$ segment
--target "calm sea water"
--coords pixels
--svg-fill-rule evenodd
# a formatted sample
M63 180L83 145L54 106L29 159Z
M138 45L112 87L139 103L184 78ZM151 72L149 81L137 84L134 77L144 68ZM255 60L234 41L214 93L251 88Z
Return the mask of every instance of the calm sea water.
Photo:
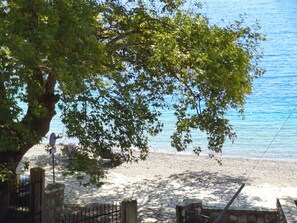
M245 119L241 119L236 112L230 112L229 116L237 134L237 139L233 144L229 142L224 147L222 155L231 156L260 157L266 151L264 158L271 159L292 160L297 161L297 109L295 109L297 101L297 1L293 0L210 0L206 0L202 11L210 18L211 23L218 23L222 26L239 18L239 14L246 14L246 20L248 24L252 24L258 21L262 27L261 32L265 34L268 40L262 44L264 56L261 66L266 69L266 75L254 81L254 93L248 97L245 107ZM174 130L173 115L173 111L166 111L162 117L164 128L163 132L158 136L150 140L150 144L153 150L160 150L170 152L175 151L170 146L170 136ZM63 133L63 129L57 116L51 126L51 132ZM202 134L197 133L195 136L195 144L200 145L206 145L206 141Z

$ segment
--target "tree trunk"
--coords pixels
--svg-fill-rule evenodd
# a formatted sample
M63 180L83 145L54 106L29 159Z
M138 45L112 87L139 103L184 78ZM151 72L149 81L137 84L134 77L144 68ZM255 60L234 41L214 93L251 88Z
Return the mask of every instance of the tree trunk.
M15 168L26 152L34 145L41 141L42 138L48 133L49 129L50 123L55 114L55 106L59 99L59 96L54 93L57 80L55 75L37 64L40 64L39 57L41 55L36 55L36 61L24 65L27 69L28 74L24 79L24 86L27 91L26 94L26 102L28 105L28 109L22 121L18 122L16 117L8 118L1 120L0 116L0 140L4 140L1 145L5 148L0 148L0 163L5 163L10 166L12 166L11 171ZM36 48L36 54L38 54L39 43L36 37L36 30L38 30L39 22L39 18L38 14L39 6L30 1L25 3L24 4L24 11L28 17L23 28L27 32L22 32L22 37L28 41L32 47ZM5 88L4 79L0 77L0 99L5 98L6 89Z
M49 132L50 124L52 119L56 114L55 110L55 106L59 99L59 95L53 94L54 90L56 81L55 77L50 74L45 84L45 93L41 95L33 95L35 98L34 102L36 102L44 108L47 109L45 113L39 116L34 115L34 110L30 104L28 105L28 109L26 114L21 123L25 128L29 130L30 133L32 133L32 138L29 140L23 140L21 134L18 140L20 140L18 144L19 149L15 150L16 151L10 150L0 152L0 163L5 163L11 166L11 170L15 170L16 167L21 160L23 156L31 147L40 142L43 137Z

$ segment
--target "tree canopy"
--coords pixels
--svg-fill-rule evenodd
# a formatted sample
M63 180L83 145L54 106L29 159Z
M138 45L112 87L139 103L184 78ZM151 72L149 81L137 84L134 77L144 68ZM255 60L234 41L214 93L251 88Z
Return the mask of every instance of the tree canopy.
M242 113L246 95L251 94L253 79L264 72L258 65L261 55L259 44L263 39L257 28L245 26L242 20L220 27L209 22L207 18L199 13L199 7L194 10L185 10L184 3L180 0L153 0L149 1L135 0L124 1L102 0L7 0L0 3L0 164L18 163L28 149L39 142L47 134L51 120L56 114L57 105L61 111L61 120L65 126L67 135L78 138L80 145L78 164L72 167L71 172L82 171L92 175L91 180L98 184L98 179L92 171L101 167L96 157L102 156L111 148L116 147L125 152L127 161L143 159L149 154L148 137L158 134L162 129L159 117L168 106L173 106L177 118L175 131L172 136L172 146L179 151L185 150L192 142L192 135L197 131L206 132L208 141L208 150L219 153L226 139L235 137L232 127L225 115L230 108ZM199 153L202 148L197 144L193 151ZM137 148L140 152L136 157L131 148ZM171 104L167 104L167 97L172 97Z

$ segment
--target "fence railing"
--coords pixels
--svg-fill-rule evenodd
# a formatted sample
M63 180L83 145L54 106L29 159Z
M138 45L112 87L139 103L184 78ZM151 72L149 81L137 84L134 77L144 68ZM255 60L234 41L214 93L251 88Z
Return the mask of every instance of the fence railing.
M41 223L42 214L41 209L41 205L43 190L43 181L44 177L38 174L33 174L40 168L32 168L30 172L30 178L20 179L19 180L13 179L9 181L0 184L0 222L19 223L19 222L26 223Z
M64 205L64 186L56 188L60 185L58 183L47 186L47 191L45 191L45 171L42 169L37 167L30 169L30 179L17 183L13 181L4 184L0 184L0 222L19 223L83 223L133 223L137 222L137 200L123 200L120 205L104 204L98 204L89 208L81 209L73 213L65 213L63 209Z
M12 180L1 184L0 189L0 220L9 222L13 223L18 221L18 219L23 219L23 220L31 218L30 207L30 188L31 186L30 179L24 179L20 181Z
M29 197L30 195L30 183L29 179L24 179L26 180L20 180L18 184L16 180L12 180L4 183L1 183L0 190L0 198L2 202L0 202L1 206L0 207L1 210L5 207L9 209L16 209L24 211L29 211L30 201Z
M72 213L65 213L65 216L62 222L65 223L116 223L120 223L121 221L121 205L103 204L98 205L91 207Z

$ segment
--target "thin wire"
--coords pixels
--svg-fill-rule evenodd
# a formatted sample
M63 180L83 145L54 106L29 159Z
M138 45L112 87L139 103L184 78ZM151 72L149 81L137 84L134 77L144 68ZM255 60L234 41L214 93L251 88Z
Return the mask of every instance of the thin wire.
M249 180L250 178L250 177L257 167L260 162L263 158L265 154L266 154L268 150L271 146L273 142L274 142L276 138L279 134L282 129L290 118L297 107L297 104L295 104L295 106L289 115L284 122L275 135L260 158L255 165L247 177L245 181L245 182Z

